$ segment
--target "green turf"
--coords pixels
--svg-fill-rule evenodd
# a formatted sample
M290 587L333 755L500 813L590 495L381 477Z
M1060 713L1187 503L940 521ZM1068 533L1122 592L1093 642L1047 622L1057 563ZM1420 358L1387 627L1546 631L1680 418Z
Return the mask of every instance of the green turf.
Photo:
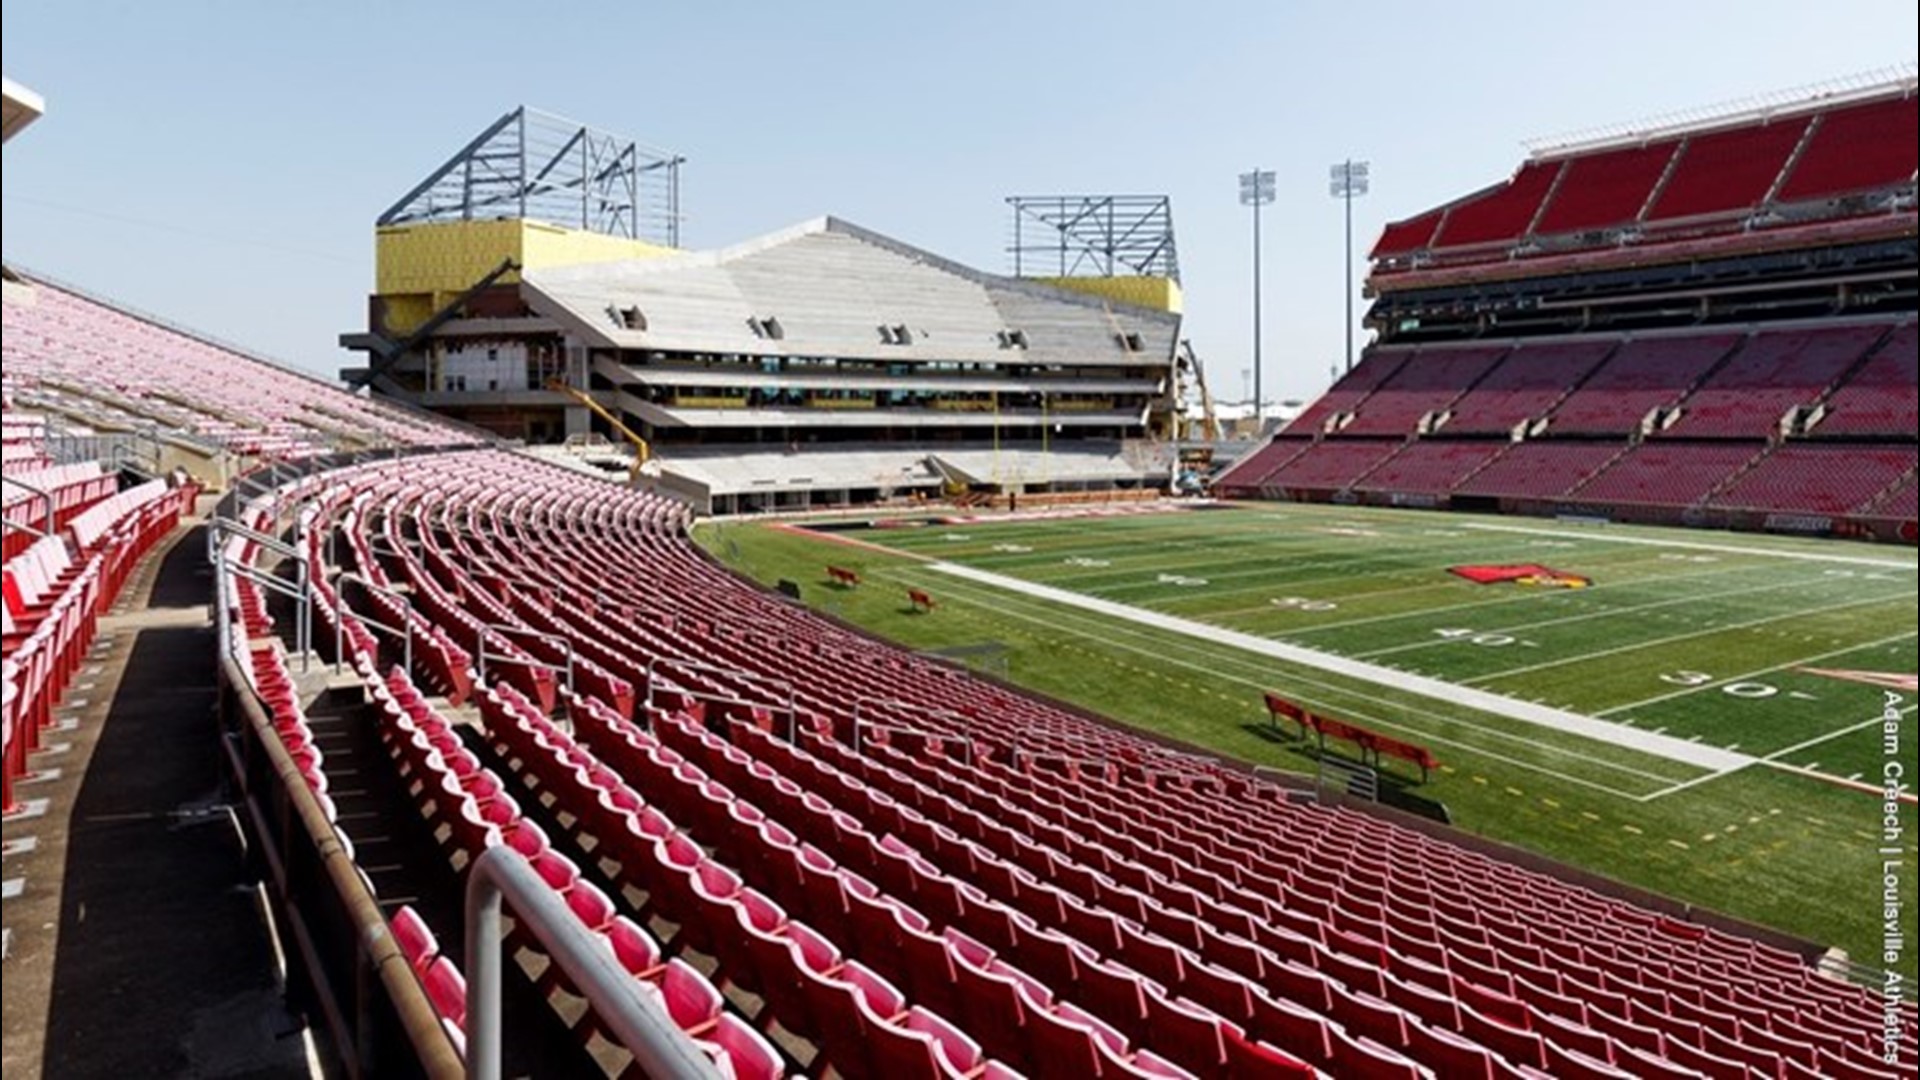
M1139 726L1256 763L1304 771L1314 764L1297 744L1273 736L1259 702L1264 688L1433 747L1447 765L1419 793L1446 802L1459 826L1688 901L1841 947L1868 963L1879 954L1879 799L1835 781L1878 782L1885 760L1877 723L1888 699L1884 689L1803 672L1805 667L1911 673L1916 669L1916 558L1913 550L1779 538L1336 507L1254 505L1227 510L1087 519L861 529L844 535L888 552L753 523L706 526L698 535L726 561L762 581L799 580L807 601L913 648L1003 642L1013 680ZM1819 772L1820 779L1759 763L1720 777L1674 760L1358 679L950 576L936 564L951 563L1476 687ZM1582 591L1474 584L1445 572L1451 564L1537 562L1594 579ZM861 572L861 588L836 591L823 583L828 562ZM905 588L925 588L941 602L930 616L907 611ZM1912 724L1913 694L1899 693L1896 706ZM1916 814L1903 809L1910 853Z

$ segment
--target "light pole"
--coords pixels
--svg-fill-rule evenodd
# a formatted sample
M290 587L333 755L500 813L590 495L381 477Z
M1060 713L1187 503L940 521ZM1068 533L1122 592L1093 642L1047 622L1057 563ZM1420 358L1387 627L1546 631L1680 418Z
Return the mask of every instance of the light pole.
M1263 425L1262 375L1261 288L1261 207L1275 200L1275 173L1257 169L1239 175L1239 196L1241 204L1252 206L1253 272L1253 369L1254 425L1256 439Z
M1351 371L1354 358L1354 349L1352 204L1354 198L1367 194L1369 187L1369 162L1349 160L1330 166L1329 194L1343 201L1345 214L1345 283L1346 342L1345 365L1347 371Z

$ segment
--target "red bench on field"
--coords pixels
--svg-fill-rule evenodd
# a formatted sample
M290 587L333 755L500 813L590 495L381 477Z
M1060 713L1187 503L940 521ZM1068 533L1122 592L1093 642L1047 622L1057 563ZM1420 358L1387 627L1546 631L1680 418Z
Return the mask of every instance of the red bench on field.
M1290 719L1300 726L1302 739L1310 729L1317 734L1323 750L1328 738L1340 739L1354 744L1360 750L1363 763L1370 755L1377 766L1383 757L1392 757L1413 763L1421 767L1423 783L1429 778L1431 770L1439 766L1437 758L1425 747L1387 736L1348 722L1316 714L1272 692L1264 694L1267 709L1276 724L1282 719Z
M918 612L931 612L936 605L932 597L923 590L915 589L908 589L908 595L911 610Z
M850 588L860 585L860 578L857 572L846 568L828 565L826 569L827 576L835 583L841 586Z

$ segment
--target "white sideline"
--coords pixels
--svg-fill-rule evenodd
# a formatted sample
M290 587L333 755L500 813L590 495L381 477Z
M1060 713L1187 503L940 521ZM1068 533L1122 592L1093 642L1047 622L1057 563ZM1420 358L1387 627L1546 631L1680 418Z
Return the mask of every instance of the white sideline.
M1914 563L1855 556L1746 547L1735 545L1631 536L1611 535L1598 531L1603 526L1593 526L1584 531L1543 529L1470 522L1458 525L1462 529L1629 544L1665 548L1698 550L1719 553L1894 569L1912 572L1917 569Z
M1754 757L1639 729L1317 650L955 564L935 561L928 568L954 577L1139 624L1358 679L1611 744L1620 745L1651 755L1718 772L1742 768L1754 762Z

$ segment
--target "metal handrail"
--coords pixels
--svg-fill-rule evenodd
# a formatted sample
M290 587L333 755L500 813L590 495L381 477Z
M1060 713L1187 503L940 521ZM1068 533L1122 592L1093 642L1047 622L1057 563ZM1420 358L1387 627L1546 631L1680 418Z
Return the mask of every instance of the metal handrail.
M482 623L483 630L495 632L511 641L511 634L559 643L563 647L566 659L563 665L543 661L529 653L524 657L507 654L488 654L485 632L479 636L476 653L479 680L486 683L487 661L490 659L548 670L563 674L567 691L571 695L575 689L575 652L571 640L563 636L520 626Z
M467 992L468 1074L471 1080L502 1080L501 982L505 962L502 940L502 907L512 904L517 929L531 934L554 963L585 996L598 1016L629 1053L641 1074L661 1080L719 1080L723 1073L666 1014L658 1000L645 997L642 986L591 934L522 854L502 845L485 851L469 868L465 902L465 955L469 966Z
M759 676L733 668L677 658L657 655L650 656L645 670L646 686L645 702L649 709L653 706L657 681L655 673L657 667L675 667L692 671L702 671L769 685L776 689L785 688L788 702L784 709L788 716L787 742L797 742L797 695L793 682L777 677ZM699 692L676 686L676 692L705 700L733 701L750 707L780 710L781 706L748 700L726 698L716 694Z
M44 514L45 530L41 535L48 536L57 534L55 499L51 493L34 485L26 483L14 477L5 477L6 484L26 491L33 495L39 496L44 505Z
M401 638L403 649L403 665L410 677L413 673L413 628L411 622L403 620L403 626L393 626L355 612L354 617L363 623ZM390 588L379 585L357 571L336 571L335 580L339 583L353 582L372 593L383 596L410 610L410 605L403 595ZM344 650L344 625L347 609L344 596L336 586L338 609L335 619L334 665L336 674L342 669Z
M854 740L853 747L855 754L861 753L863 744L861 733L866 730L881 731L912 735L937 740L943 743L956 742L961 744L965 752L963 763L972 768L974 752L973 741L969 736L944 733L873 721L864 721L856 719L853 723Z
M54 534L32 526L6 519L0 517L0 526L7 530L23 532L35 537L44 538Z
M310 569L303 552L297 547L231 520L215 517L207 522L207 555L216 577L216 595L223 607L216 621L217 643L222 655L235 655L225 605L229 595L229 576L239 576L295 602L299 612L296 628L296 648L300 652L302 672L310 669L312 637L312 606ZM230 560L222 550L225 540L236 536L250 540L293 561L296 571L295 581L291 584L254 566Z

